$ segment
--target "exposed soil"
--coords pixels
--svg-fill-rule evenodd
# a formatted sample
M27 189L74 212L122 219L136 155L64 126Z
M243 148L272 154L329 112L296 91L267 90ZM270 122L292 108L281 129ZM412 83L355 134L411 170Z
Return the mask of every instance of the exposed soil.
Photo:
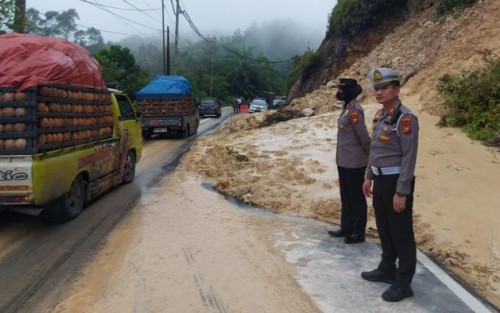
M488 148L466 137L460 129L440 128L435 125L444 109L435 87L440 76L446 73L454 74L482 65L483 51L491 51L496 57L500 57L500 1L484 0L457 17L439 21L433 17L432 10L428 10L399 28L368 56L360 60L341 75L357 78L364 84L365 92L362 96L368 123L378 107L370 93L366 74L372 67L383 66L399 69L405 81L401 96L402 101L419 115L421 131L416 173L415 228L419 248L431 254L497 307L500 307L500 222L499 203L500 151L496 148ZM242 200L275 211L286 211L339 224L339 194L335 161L336 127L335 91L332 77L332 82L293 102L289 109L308 116L284 121L294 114L270 112L259 114L233 116L216 134L202 138L184 160L183 167L199 172L215 180L217 188ZM373 213L370 209L368 234L376 236Z

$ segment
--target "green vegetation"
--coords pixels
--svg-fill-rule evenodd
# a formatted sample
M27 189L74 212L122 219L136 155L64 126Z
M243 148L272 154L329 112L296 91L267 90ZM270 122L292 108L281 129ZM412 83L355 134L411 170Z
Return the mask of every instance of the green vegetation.
M386 18L402 11L406 7L408 0L374 0L370 1L362 0L338 0L337 4L329 17L329 24L328 33L334 36L345 36L354 37L362 31L379 24Z
M90 52L94 52L104 48L104 41L99 30L91 27L86 30L80 30L77 24L79 17L78 13L73 9L58 12L54 11L48 11L44 14L42 14L36 9L31 8L26 11L26 32L30 34L42 36L50 36L67 39L87 48Z
M179 75L183 75L192 83L195 96L200 97L212 96L223 100L229 103L234 95L250 98L256 97L259 91L271 90L277 93L283 90L281 86L284 80L277 70L275 64L271 62L261 53L254 53L252 47L232 48L233 42L229 41L218 43L202 41L183 47L180 53Z
M473 139L482 140L486 145L495 146L500 146L500 58L493 59L490 55L485 55L486 67L470 71L464 71L458 75L451 75L447 74L440 77L437 89L443 98L446 106L449 110L449 113L441 118L440 123L441 126L463 127L464 131Z
M117 87L133 97L137 91L148 83L149 76L140 67L136 65L135 59L128 48L125 48L118 45L112 45L108 49L104 49L93 55L98 61L101 66L104 80L108 83L114 83L118 85Z
M436 16L443 16L452 13L457 13L462 12L465 8L470 6L474 4L477 0L439 0L436 7Z
M288 76L287 83L287 90L289 90L299 77L304 80L308 78L321 64L321 59L320 55L316 52L311 50L307 50L303 55L293 57L293 68Z
M11 28L14 21L14 15L15 9L14 0L5 0L0 1L0 34L4 34L6 28Z

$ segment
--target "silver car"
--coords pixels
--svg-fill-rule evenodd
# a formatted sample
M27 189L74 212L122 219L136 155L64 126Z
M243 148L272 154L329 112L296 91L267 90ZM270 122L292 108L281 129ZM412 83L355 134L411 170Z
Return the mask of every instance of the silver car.
M266 101L261 99L255 99L251 101L249 108L249 113L260 112L267 111L268 109L268 107Z

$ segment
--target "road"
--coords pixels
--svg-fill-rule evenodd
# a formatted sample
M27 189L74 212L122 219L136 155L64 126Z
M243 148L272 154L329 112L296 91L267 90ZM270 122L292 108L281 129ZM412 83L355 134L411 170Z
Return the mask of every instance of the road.
M399 303L386 303L379 297L388 285L364 282L359 276L360 271L374 268L380 256L380 248L375 240L356 245L346 245L340 240L326 236L329 224L243 205L214 191L204 177L184 171L176 166L176 161L198 138L211 130L230 113L226 108L221 119L203 119L198 135L184 140L154 139L145 143L144 157L138 165L134 183L116 188L87 207L79 218L66 224L54 226L43 225L34 217L2 213L0 224L0 312L152 312L173 312L177 313L210 312L220 313L239 312L301 313L332 312L494 312L437 268L421 254L413 286L416 296Z
M62 225L51 226L42 224L38 218L7 212L0 213L0 287L0 312L16 312L21 309L26 310L34 303L41 301L54 286L64 286L69 283L84 265L96 254L106 237L130 212L137 204L138 200L168 172L182 153L200 136L216 127L231 111L225 108L223 118L206 118L201 121L198 134L185 140L155 138L144 143L143 158L137 165L135 181L131 184L120 186L91 203L77 219Z

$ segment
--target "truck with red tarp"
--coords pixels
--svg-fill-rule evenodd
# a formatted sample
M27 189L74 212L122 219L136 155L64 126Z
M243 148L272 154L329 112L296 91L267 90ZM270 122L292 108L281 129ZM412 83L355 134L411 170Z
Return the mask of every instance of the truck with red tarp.
M199 113L196 101L192 94L192 85L184 76L174 76L158 75L148 84L136 93L136 98L142 117L141 119L142 131L145 138L149 138L154 134L177 134L183 137L187 137L196 133L199 125Z
M12 33L0 36L0 209L7 209L29 214L38 215L47 222L65 222L78 216L87 202L114 186L133 181L136 163L141 157L142 137L139 119L132 104L127 96L118 90L108 89L102 77L100 65L85 48L63 39Z

